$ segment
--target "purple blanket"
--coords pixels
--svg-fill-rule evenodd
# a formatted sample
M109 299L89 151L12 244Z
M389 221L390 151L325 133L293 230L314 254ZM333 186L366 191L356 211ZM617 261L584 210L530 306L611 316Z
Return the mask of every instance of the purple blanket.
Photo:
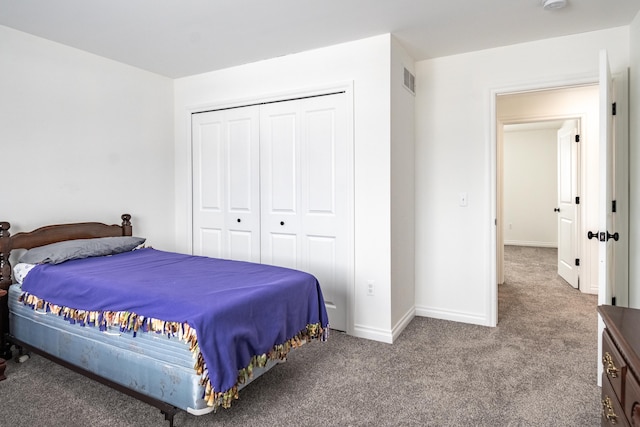
M282 344L310 325L319 323L325 329L329 324L320 287L315 277L304 272L266 265L170 253L147 248L111 256L75 260L56 265L42 264L32 269L22 284L22 290L53 304L82 310L101 311L128 311L142 316L187 324L196 330L200 350L208 369L209 380L215 391L224 392L236 385L239 370L247 367L253 356L268 353L275 345Z

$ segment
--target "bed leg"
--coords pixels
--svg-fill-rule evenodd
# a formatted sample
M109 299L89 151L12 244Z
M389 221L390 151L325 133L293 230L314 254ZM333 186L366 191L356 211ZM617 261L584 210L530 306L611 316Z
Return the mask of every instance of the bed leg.
M0 344L0 358L2 358L6 360L8 360L12 358L12 353L10 344L7 343L6 345L2 344Z
M27 361L30 357L30 352L24 350L24 348L20 346L17 345L15 346L18 352L18 354L15 358L15 362L18 363L23 363Z
M174 427L174 418L175 412L166 412L163 410L161 410L161 413L163 413L165 418L165 420L169 421L169 427Z
M4 375L6 368L6 363L5 359L1 358L0 359L0 381L5 380L6 378L6 376Z

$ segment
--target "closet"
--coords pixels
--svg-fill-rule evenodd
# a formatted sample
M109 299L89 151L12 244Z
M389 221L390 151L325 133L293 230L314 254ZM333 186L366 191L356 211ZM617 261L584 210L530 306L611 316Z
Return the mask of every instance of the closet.
M192 114L193 228L193 253L199 255L264 263L306 271L317 277L322 288L332 329L346 330L347 294L352 282L353 189L352 139L349 134L345 93L331 94Z

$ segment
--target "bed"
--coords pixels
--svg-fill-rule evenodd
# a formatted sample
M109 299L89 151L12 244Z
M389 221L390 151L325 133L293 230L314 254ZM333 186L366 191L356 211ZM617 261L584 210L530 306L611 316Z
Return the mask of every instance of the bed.
M181 409L197 416L230 406L242 388L286 358L289 352L312 340L327 340L328 320L320 287L316 279L307 273L266 265L164 252L144 245L144 238L133 237L130 214L123 214L121 226L94 222L45 226L28 233L10 234L9 222L0 222L0 289L9 291L1 300L2 352L10 355L12 344L22 353L32 351L158 408L172 427L174 415ZM14 249L23 249L19 259L13 269L9 260Z

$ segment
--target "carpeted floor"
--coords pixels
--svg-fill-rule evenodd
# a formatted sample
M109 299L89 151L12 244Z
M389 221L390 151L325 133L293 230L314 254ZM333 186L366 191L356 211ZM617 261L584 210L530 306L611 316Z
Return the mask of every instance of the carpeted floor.
M327 343L313 343L292 354L287 362L275 368L243 390L231 409L199 417L180 412L175 419L176 426L413 426L600 426L599 402L600 388L596 385L597 343L596 296L582 294L557 277L555 249L506 247L506 283L499 287L499 326L492 328L426 318L415 318L392 346L335 332ZM110 426L169 426L158 410L87 379L36 355L24 364L8 363L7 380L0 382L0 426Z

